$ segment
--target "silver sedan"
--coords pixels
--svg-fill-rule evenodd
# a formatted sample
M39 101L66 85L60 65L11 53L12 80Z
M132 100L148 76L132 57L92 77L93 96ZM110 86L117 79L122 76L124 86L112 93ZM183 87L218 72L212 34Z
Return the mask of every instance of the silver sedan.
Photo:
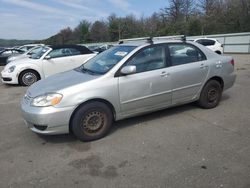
M221 97L223 91L233 86L236 78L234 70L234 62L233 58L219 55L197 43L174 40L161 40L149 42L145 41L125 43L114 47L98 55L80 67L70 71L54 75L38 82L31 86L27 91L21 102L22 115L30 129L36 133L49 135L56 134L62 134L71 132L79 139L83 141L89 141L98 139L104 137L109 131L114 121L179 105L196 101L203 108L209 109L215 107L219 104Z

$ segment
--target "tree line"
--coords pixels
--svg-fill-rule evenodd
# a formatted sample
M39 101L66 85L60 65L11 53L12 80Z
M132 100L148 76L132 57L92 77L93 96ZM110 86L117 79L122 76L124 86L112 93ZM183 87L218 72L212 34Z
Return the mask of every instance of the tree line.
M106 20L98 20L92 23L87 20L82 20L76 28L72 29L68 27L62 30L57 34L45 40L38 42L42 42L46 44L62 44L85 43L97 42L118 41L119 39L149 36L154 36L175 35L184 34L189 36L202 35L225 33L245 32L250 31L250 0L169 0L166 7L154 13L148 17L141 17L139 18L132 14L124 17L120 17L112 13Z

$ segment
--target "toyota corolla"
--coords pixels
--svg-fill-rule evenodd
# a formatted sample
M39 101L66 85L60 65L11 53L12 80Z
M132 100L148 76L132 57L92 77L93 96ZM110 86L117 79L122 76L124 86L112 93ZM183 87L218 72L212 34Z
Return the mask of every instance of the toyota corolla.
M57 134L62 134L71 132L79 139L83 141L89 141L98 139L104 137L109 131L114 121L116 121L138 115L155 111L174 106L188 103L196 101L203 108L209 109L216 107L219 103L223 92L233 86L236 78L233 58L219 55L197 43L178 40L154 40L149 40L131 41L114 47L96 56L83 65L73 70L66 72L57 74L34 84L28 89L21 103L22 114L29 128L36 133L48 135Z

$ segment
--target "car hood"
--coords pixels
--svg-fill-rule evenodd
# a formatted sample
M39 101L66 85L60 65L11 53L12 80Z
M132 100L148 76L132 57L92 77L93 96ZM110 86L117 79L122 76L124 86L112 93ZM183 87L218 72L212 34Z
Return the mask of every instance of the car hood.
M20 59L19 58L14 60L15 61L12 61L6 65L6 69L12 66L23 65L23 64L32 63L36 63L36 62L40 60L38 59L32 59L28 57L23 56L25 57Z
M27 93L30 97L34 97L45 94L45 93L58 92L61 90L66 89L70 87L90 81L98 78L101 75L91 75L87 73L83 73L75 70L70 70L70 71L59 73L42 80L39 81L30 86L27 92Z

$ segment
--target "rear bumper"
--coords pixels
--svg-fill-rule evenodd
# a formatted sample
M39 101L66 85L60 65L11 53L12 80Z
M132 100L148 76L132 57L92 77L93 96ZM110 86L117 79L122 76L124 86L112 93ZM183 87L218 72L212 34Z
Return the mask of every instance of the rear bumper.
M224 78L224 91L232 87L234 84L236 80L236 73L233 73L225 77Z

